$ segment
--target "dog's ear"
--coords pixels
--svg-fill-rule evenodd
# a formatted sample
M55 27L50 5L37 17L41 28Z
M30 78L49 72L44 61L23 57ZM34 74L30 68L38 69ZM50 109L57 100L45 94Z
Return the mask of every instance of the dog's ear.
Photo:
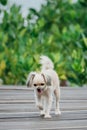
M27 87L32 87L32 83L35 75L37 73L35 72L31 72L28 76L26 83Z
M45 82L47 86L51 86L52 85L51 78L51 77L42 73L41 75L42 75Z

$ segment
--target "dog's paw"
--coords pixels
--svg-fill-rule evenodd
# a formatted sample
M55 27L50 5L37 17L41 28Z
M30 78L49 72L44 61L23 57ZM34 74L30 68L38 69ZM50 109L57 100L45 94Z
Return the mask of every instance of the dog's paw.
M45 116L45 113L42 109L40 113L41 116Z
M61 115L61 111L59 110L55 110L55 115Z
M44 118L46 118L50 119L51 117L51 115L45 114Z

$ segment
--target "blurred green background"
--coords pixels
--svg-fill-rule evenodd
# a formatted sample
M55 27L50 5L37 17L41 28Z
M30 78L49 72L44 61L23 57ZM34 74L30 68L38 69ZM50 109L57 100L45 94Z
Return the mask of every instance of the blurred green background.
M4 12L3 13L3 18L1 23L0 24L0 81L2 81L4 85L5 84L19 84L17 85L25 84L28 73L35 70L37 71L40 69L39 60L40 55L46 55L50 57L54 63L55 67L55 69L57 72L61 81L61 85L67 85L67 82L72 86L76 85L81 86L87 84L87 1L85 0L79 0L75 3L72 2L72 0L47 0L47 4L41 6L41 9L38 11L32 8L29 9L28 15L26 19L26 27L25 24L25 20L22 15L20 9L21 11L21 6L13 5L11 7L8 11L0 9L0 13ZM0 0L0 4L4 6L7 4L7 0Z

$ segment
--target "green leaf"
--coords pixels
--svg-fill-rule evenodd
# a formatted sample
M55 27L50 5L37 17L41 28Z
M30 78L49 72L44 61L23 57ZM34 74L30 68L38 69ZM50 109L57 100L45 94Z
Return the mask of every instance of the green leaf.
M87 39L83 33L82 36L85 46L87 47Z

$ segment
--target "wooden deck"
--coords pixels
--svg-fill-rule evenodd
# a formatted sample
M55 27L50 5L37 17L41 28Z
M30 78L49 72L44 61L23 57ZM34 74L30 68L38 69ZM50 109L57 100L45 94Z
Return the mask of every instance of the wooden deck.
M39 111L35 105L34 99L34 95L33 90L29 88L29 89L24 86L20 87L15 86L1 86L0 89L0 130L87 130L87 87L81 88L73 88L65 87L61 88L61 99L60 103L62 114L61 116L55 116L54 111L54 106L51 111L52 119L43 119L43 118L39 116Z

